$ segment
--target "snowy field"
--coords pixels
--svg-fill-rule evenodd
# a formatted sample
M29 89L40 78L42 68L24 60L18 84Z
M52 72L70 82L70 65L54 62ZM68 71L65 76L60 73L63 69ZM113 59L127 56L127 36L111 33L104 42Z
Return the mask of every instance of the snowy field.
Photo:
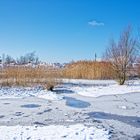
M2 126L0 127L0 131L1 137L0 135L0 140L108 140L109 138L108 131L106 131L102 129L98 129L94 127L88 127L81 124L78 124L74 125L67 126L57 125L53 125L41 127L31 126L12 126L8 127L6 126Z
M87 111L91 112L95 111L98 113L90 113L88 114L93 114L98 117L104 113L98 112L99 108L104 111L104 110L108 110L109 106L110 108L109 112L113 111L111 113L117 112L118 114L123 113L125 114L128 110L128 113L132 113L137 115L139 103L137 102L133 105L132 102L128 104L125 100L120 104L119 100L114 96L112 100L110 97L110 102L105 102L106 97L105 100L101 98L100 104L98 100L96 102L96 97L102 97L107 95L123 95L129 93L140 93L140 81L128 81L124 86L119 86L115 81L109 80L66 80L68 79L62 81L65 83L55 88L53 92L45 90L41 87L0 87L0 96L1 104L0 111L1 109L0 118L0 140L59 140L63 139L70 140L106 140L110 139L110 135L109 130L103 128L99 128L95 126L90 124L89 126L82 123L78 123L75 121L86 121L84 117L85 114L89 112L83 113L81 112L86 110L86 106L83 110L81 109L85 107L80 105L83 103L88 103L87 107ZM37 125L30 125L27 120L39 120L39 121L44 119L53 120L59 121L60 117L63 120L71 119L75 123L67 125L63 124L59 124L55 123L56 124L47 125L43 122L43 126ZM35 108L31 109L26 109L20 107L25 106L29 104L30 106L30 100L43 108L39 107L35 110ZM75 105L78 100L80 104L79 108L72 108L68 107L69 103L66 103L68 99L72 99L71 103ZM16 111L15 116L9 117L14 110ZM20 121L25 121L25 126L19 124ZM123 116L121 117L113 117L121 120L123 120ZM73 114L82 114L84 116L77 116ZM46 107L51 106L46 112ZM42 115L40 119L38 114ZM123 124L120 124L120 130ZM126 121L128 123L130 118ZM27 98L30 98L29 102ZM44 112L40 111L44 109ZM21 117L24 113L24 115L21 119ZM118 102L113 102L118 100ZM133 109L131 112L131 107ZM124 110L126 112L121 112ZM106 113L105 115L110 115ZM12 118L14 120L9 120ZM79 100L83 99L83 101ZM135 104L138 106L134 106ZM27 119L25 118L27 115ZM135 119L139 119L138 117ZM114 104L114 107L112 105Z

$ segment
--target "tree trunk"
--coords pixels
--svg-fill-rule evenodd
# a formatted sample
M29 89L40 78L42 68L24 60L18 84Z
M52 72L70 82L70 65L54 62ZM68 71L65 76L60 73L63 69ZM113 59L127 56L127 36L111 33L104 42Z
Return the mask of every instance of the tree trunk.
M119 85L124 85L126 79L126 75L125 72L119 77Z

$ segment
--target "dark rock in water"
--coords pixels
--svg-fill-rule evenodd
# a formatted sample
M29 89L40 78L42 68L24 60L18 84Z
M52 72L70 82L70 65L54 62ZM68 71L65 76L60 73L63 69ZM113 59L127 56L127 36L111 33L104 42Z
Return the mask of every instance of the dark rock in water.
M68 97L67 97L62 98L66 100L66 105L69 106L77 108L86 108L91 105L90 104L90 103L80 100L74 99L76 98Z
M34 104L24 104L26 105L21 105L21 107L26 108L37 108L41 106L42 105Z

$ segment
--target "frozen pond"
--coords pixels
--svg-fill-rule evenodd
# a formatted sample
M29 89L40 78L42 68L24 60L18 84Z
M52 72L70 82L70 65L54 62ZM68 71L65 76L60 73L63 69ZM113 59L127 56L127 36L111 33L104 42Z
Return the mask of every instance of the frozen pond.
M66 101L66 105L69 106L76 108L86 108L90 106L90 103L80 100L70 97L64 97L63 99L67 100Z
M139 139L140 129L140 84L137 82L136 84L129 86L128 85L120 86L111 81L86 81L76 80L59 86L54 89L53 92L45 90L41 88L29 88L23 87L23 89L17 87L1 88L0 90L0 136L3 135L4 129L8 135L14 129L15 131L21 129L21 133L18 133L20 137L25 127L25 135L27 131L25 126L28 126L30 130L29 131L33 129L34 133L34 128L40 133L46 134L47 126L51 125L58 126L55 128L51 128L52 136L57 132L53 131L59 126L65 126L65 130L69 129L70 124L74 133L74 135L79 136L76 134L82 134L86 126L88 126L87 129L83 135L83 139L85 134L89 136L88 134L90 126L97 128L97 132L99 129L104 130L108 130L109 134L111 134L111 140L121 139L125 139L130 140ZM79 129L79 126L74 130L73 126L79 123L84 125L81 130L77 132L77 128ZM71 133L71 129L66 135L61 136L66 139ZM44 127L44 132L41 131L42 127ZM95 134L94 133L91 129L91 134ZM107 132L107 139L109 136ZM97 139L100 140L101 136ZM36 129L38 129L40 125L40 130ZM6 126L2 128L1 126ZM61 132L59 133L63 132L63 128Z

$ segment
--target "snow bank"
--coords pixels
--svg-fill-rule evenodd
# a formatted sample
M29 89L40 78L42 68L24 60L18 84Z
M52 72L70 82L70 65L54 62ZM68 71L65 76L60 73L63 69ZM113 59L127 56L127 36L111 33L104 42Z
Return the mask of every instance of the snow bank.
M63 96L59 95L56 94L56 93L49 91L45 90L47 91L44 90L40 92L39 92L37 96L39 98L41 98L49 100L59 100L63 99Z
M82 124L78 124L74 125L66 126L61 125L57 125L43 126L44 127L38 126L39 127L35 126L0 126L0 140L26 140L24 139L31 140L64 140L62 139L69 140L108 140L110 136L109 135L108 131L107 131L103 129L99 129L95 127L89 127L85 126Z
M72 90L76 93L83 96L93 97L97 97L107 95L112 95L123 94L135 92L140 92L140 82L139 80L135 81L130 81L128 84L128 82L124 85L118 85L115 81L109 80L86 80L88 81L84 80L71 80L68 82L72 82L73 84L77 83L79 84L75 86L71 86L71 90ZM88 84L90 83L91 85L90 86L86 86L87 82Z
M97 97L107 95L113 95L122 94L136 92L140 92L140 87L130 86L125 85L121 86L117 85L112 85L114 86L109 86L105 87L101 86L97 87L74 87L73 89L76 93L81 95L84 96L93 97Z
M90 84L88 85L92 84L90 85L95 84L111 84L109 85L114 84L116 84L116 81L112 80L94 80L80 79L64 79L62 80L64 83L68 83L79 84Z
M52 92L45 90L40 87L36 87L32 88L28 87L3 87L1 88L0 89L0 99L7 98L18 98L31 97L35 97L42 98L50 100L58 100L62 99L62 96L59 95L59 96L53 92Z

